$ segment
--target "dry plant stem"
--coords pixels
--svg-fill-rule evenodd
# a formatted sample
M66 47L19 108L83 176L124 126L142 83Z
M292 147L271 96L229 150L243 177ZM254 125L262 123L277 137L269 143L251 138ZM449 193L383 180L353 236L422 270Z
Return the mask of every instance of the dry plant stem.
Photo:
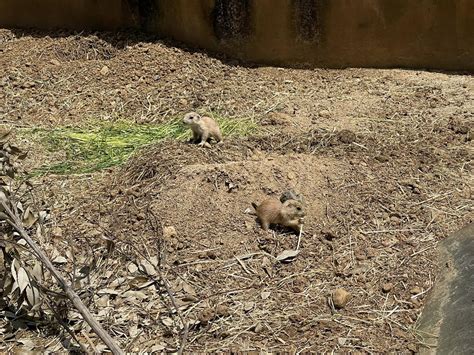
M109 348L113 354L124 354L120 347L116 344L112 337L106 332L93 316L73 289L69 287L66 281L56 269L46 255L41 249L30 237L23 227L21 222L17 216L4 201L0 201L0 203L11 220L9 222L12 226L15 229L34 251L39 259L49 270L59 283L63 290L85 320L99 337Z
M299 251L301 239L302 234L303 230L303 226L301 226L300 229L298 237L297 248L296 246L296 251Z

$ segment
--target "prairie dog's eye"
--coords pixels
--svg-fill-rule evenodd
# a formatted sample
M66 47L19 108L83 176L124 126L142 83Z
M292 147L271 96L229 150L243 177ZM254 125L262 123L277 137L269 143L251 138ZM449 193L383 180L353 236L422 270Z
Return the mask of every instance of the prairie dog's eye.
M301 207L297 207L297 210L300 211L301 211Z

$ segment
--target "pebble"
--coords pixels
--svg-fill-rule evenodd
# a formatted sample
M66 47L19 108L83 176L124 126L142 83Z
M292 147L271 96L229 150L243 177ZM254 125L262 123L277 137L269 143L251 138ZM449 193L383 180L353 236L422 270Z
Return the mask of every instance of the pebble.
M110 72L110 70L107 66L103 66L101 70L100 69L100 74L105 76L106 75Z
M386 283L382 285L382 290L385 294L386 293L390 292L393 288L394 287L393 283Z
M340 289L337 289L333 292L332 297L333 303L336 308L343 308L347 304L350 299L351 295L349 292L342 288L338 288Z
M167 226L163 228L163 237L166 239L172 239L177 237L177 233L174 227L172 226Z
M322 110L319 112L319 116L325 118L331 117L330 116L330 114L329 110Z

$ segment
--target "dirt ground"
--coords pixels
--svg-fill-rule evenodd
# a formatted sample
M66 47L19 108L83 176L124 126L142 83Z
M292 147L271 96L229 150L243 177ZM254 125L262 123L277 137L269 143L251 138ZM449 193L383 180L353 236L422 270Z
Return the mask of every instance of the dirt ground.
M139 152L124 166L89 175L36 177L33 182L37 199L52 210L48 233L40 243L52 256L64 255L63 271L88 273L74 285L99 320L127 351L176 351L185 338L187 351L309 351L416 352L424 338L416 330L416 322L438 273L436 243L474 218L472 171L474 112L474 80L471 75L394 69L390 70L357 69L335 70L288 69L251 66L176 47L141 35L100 33L96 34L40 33L0 30L0 121L16 128L79 125L87 119L115 120L122 117L141 123L159 123L193 110L215 112L230 118L251 118L258 122L259 132L249 137L226 139L223 144L206 150L178 141L165 141ZM286 189L294 189L304 196L307 215L303 229L300 254L288 264L274 260L282 251L296 248L298 235L279 227L264 233L250 210L252 204L270 196L278 197ZM1 350L21 349L27 337L29 349L59 351L68 345L42 325L13 331L3 319L0 323ZM64 317L82 343L101 349L101 342L72 310ZM25 163L30 169L49 159L48 153L21 138L19 143L32 151ZM331 294L340 287L352 295L343 308L334 307Z

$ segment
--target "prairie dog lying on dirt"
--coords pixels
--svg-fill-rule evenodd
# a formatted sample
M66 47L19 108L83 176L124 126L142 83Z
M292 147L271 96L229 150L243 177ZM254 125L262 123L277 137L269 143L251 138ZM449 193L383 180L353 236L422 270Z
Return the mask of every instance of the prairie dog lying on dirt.
M210 147L208 140L214 138L218 142L222 142L222 135L218 125L212 118L206 116L202 116L194 112L191 112L186 114L183 120L183 123L189 126L193 133L193 137L191 141L194 143L198 143L199 141L199 146L203 146Z
M277 224L291 228L299 232L303 223L305 215L303 204L299 201L291 199L287 200L283 203L273 197L265 200L259 205L252 203L252 205L255 209L259 220L263 229L267 231L271 224Z
M280 197L280 202L283 203L288 200L295 200L304 203L304 199L303 196L297 193L293 190L287 190L282 193Z

